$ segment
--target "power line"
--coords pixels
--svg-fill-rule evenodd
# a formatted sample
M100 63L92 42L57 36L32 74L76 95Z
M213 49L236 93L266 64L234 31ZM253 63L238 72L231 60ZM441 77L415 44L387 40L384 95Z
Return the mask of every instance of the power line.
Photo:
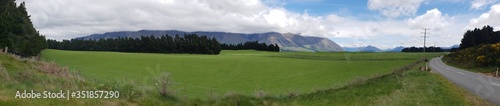
M421 37L425 38L424 39L424 46L423 51L425 54L426 44L426 38L428 37L427 34L431 34L426 31L431 29L429 29L425 28L421 29L425 31L421 33L425 35Z

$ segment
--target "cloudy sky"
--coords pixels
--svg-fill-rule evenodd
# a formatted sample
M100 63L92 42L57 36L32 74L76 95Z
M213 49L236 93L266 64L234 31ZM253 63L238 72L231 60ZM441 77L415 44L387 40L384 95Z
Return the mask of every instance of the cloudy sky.
M423 45L422 28L428 28L430 33L427 44L439 46L449 46L460 43L463 33L467 30L488 25L500 30L500 3L495 0L16 0L20 2L26 2L28 10L35 27L49 39L68 39L98 33L117 31L135 31L143 29L160 30L205 31L217 31L243 33L279 32L286 33L299 33L305 36L316 36L329 38L342 46L351 47L372 45L384 49L399 46L419 46Z

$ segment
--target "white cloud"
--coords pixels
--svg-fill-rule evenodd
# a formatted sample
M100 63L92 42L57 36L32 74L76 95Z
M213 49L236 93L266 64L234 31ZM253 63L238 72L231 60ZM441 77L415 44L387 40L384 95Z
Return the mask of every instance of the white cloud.
M416 18L411 18L407 20L408 26L413 29L416 29L429 28L436 31L439 31L448 27L453 24L454 18L449 16L445 14L443 15L439 10L435 8L436 9L428 10L425 14L415 17Z
M269 24L273 24L278 25L281 27L284 27L295 24L296 21L295 20L288 17L286 16L288 15L285 12L287 11L283 10L274 9L269 11L269 14L266 14L265 13L264 18Z
M313 16L306 13L298 13L289 11L282 6L273 6L267 5L260 0L221 0L217 1L207 0L110 0L103 1L97 0L25 0L27 5L28 11L36 28L49 39L68 39L97 33L101 33L113 31L134 31L144 29L152 29L165 30L170 29L188 31L216 31L246 33L255 33L275 31L284 33L288 32L311 36L319 36L334 39L351 39L349 40L339 41L333 40L343 46L360 46L373 45L384 48L397 45L410 46L417 46L421 44L420 27L430 24L441 31L433 31L433 36L450 37L462 34L448 34L444 31L464 33L456 30L462 29L466 26L457 26L451 25L453 27L447 30L445 27L453 23L453 18L443 14L437 9L428 11L426 14L405 20L392 20L392 17L414 15L423 0L410 1L392 0L385 1L377 0L370 0L369 6L373 10L379 11L388 17L372 17L368 19L361 19L351 16L340 16L336 14L332 14L321 16ZM458 39L440 45L448 45L457 44Z
M418 39L416 43L422 45L423 41L422 32L423 32L422 28L427 28L431 30L427 30L428 34L427 42L428 46L434 46L435 43L437 47L438 46L449 46L459 44L463 34L465 31L462 29L467 25L466 20L470 17L457 15L458 16L448 16L447 14L443 14L439 9L430 9L426 13L416 17L407 19L407 24L408 28L417 30L418 32L415 33L414 39Z
M398 46L423 46L422 28L429 28L432 30L427 30L431 33L427 41L428 46L432 46L436 43L436 46L443 46L447 47L455 44L459 44L464 32L462 29L468 24L465 20L470 18L466 16L449 16L440 12L438 9L431 9L424 14L403 20L395 20L380 18L380 19L364 21L348 19L343 20L343 24L334 26L340 34L335 37L341 39L350 39L345 41L336 41L341 45L351 47L357 47L369 45L373 45L382 49L386 49ZM458 22L465 22L463 23L456 23Z
M369 0L368 3L368 8L371 10L376 10L380 12L383 15L387 17L393 18L403 16L408 16L413 15L416 13L420 6L423 1L424 0Z
M478 17L476 18L471 19L468 26L467 25L466 29L480 28L486 25L489 25L495 28L496 30L500 30L500 19L497 17L500 17L500 4L496 4L492 6L491 7L489 12L484 13Z
M102 33L112 31L151 29L156 29L163 30L170 29L188 31L217 31L247 33L253 33L274 31L281 32L301 33L304 35L329 37L333 36L332 32L331 21L337 21L342 18L340 16L332 17L311 16L306 13L297 13L291 12L281 7L271 7L266 5L260 0L225 0L221 1L203 0L143 0L139 1L135 0L108 0L104 1L100 0L48 0L44 1L36 0L24 0L27 5L28 11L36 28L43 34L52 39L67 39L97 33Z
M498 0L473 0L471 3L471 7L469 8L477 10L482 9L490 4L492 4L496 2Z

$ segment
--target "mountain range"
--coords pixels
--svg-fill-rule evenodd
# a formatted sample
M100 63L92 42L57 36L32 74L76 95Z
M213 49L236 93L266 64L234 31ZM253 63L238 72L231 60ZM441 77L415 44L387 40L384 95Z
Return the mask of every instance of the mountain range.
M323 52L334 52L343 51L343 49L337 44L329 39L321 37L306 36L302 36L298 34L273 32L261 33L246 34L242 33L218 32L204 32L200 31L194 32L187 32L175 30L141 30L139 31L129 31L109 32L102 34L94 34L87 36L76 38L78 39L95 40L103 38L105 39L110 38L127 37L136 38L140 38L141 35L147 36L151 36L159 37L164 35L168 35L173 37L176 35L182 36L185 34L196 34L201 36L205 36L217 39L220 43L233 44L243 43L249 41L257 41L260 43L272 44L276 44L280 46L281 51L300 51Z
M383 49L383 50L378 48L374 46L368 45L369 46L359 47L343 47L344 51L349 52L402 52L400 51L406 47L401 46L393 47L395 48Z
M405 48L407 48L403 46L399 46L392 48L384 49L380 49L376 47L369 45L368 46L360 47L342 47L345 52L400 52ZM439 47L442 49L449 49L447 50L454 48L459 48L459 45L453 45L449 47Z
M368 46L362 47L343 47L344 51L351 52L381 52L382 50L376 47L369 45Z

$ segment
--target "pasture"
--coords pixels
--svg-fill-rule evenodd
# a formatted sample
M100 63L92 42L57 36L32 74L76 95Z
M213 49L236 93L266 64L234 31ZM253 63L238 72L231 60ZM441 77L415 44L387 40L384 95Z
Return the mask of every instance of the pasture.
M416 61L422 57L432 57L441 55L441 53L346 53L342 52L334 53L283 52L285 53L253 51L249 50L233 51L223 50L220 55L169 54L131 53L107 52L75 51L49 50L42 51L42 60L55 62L60 65L69 67L72 71L80 73L88 79L93 79L104 82L125 81L133 82L143 86L145 89L157 85L150 80L156 77L162 72L169 72L173 82L173 88L176 92L174 96L192 98L204 98L214 95L221 95L232 93L247 95L254 95L257 91L262 91L270 95L277 95L291 93L295 93L302 94L346 85L351 81L358 79L367 79L373 77L390 73L395 69L409 64Z

